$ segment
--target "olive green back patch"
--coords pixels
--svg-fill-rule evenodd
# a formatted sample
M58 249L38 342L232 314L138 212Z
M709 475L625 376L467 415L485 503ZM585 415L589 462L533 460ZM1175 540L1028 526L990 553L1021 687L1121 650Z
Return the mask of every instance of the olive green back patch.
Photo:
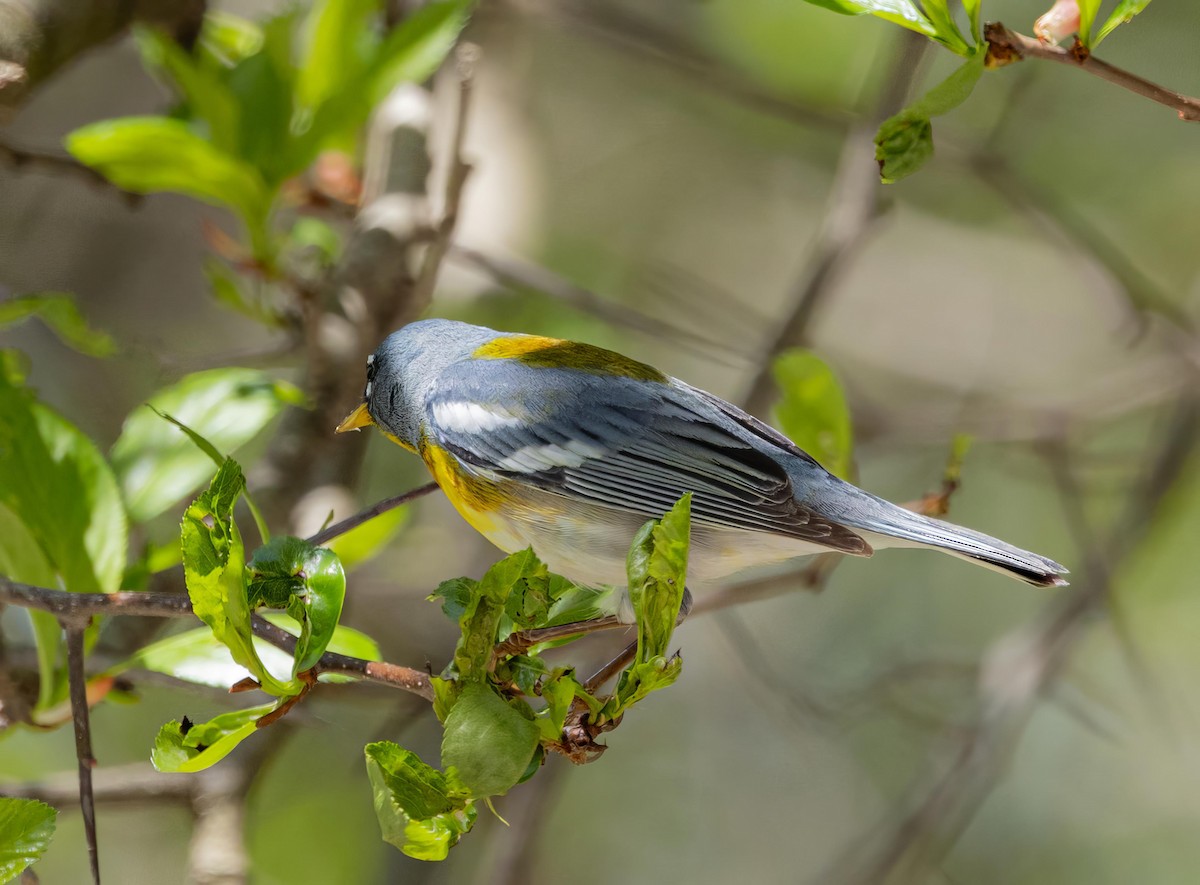
M653 367L617 353L585 343L547 337L523 335L497 338L475 350L473 356L480 359L513 359L526 365L544 368L567 368L598 375L622 376L649 382L667 383L667 376Z

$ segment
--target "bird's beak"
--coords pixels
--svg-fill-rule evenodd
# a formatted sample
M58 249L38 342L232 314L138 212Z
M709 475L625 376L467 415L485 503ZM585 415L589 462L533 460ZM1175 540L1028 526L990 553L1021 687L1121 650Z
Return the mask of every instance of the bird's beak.
M336 427L335 432L340 433L346 432L352 430L356 430L375 424L368 411L367 404L365 401L353 411Z

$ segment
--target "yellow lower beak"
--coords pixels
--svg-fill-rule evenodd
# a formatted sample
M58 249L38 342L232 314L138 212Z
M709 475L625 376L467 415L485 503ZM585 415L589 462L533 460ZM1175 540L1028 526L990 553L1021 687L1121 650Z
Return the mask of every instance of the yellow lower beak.
M346 432L352 430L356 430L375 424L368 411L367 403L363 402L353 411L336 427L335 432L340 433Z

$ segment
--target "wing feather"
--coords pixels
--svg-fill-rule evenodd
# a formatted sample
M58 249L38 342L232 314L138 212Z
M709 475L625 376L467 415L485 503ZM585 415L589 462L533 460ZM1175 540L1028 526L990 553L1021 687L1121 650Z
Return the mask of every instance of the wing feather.
M574 498L651 517L660 516L686 492L693 492L693 519L696 523L784 535L853 554L869 555L871 547L854 531L812 511L797 500L785 459L802 458L807 468L817 463L780 434L730 404L676 381L660 384L615 377L598 378L579 371L522 365L516 362L489 360L485 377L476 362L457 363L427 406L427 416L438 443L468 468ZM503 415L523 415L522 420L498 422L472 428L464 422L437 422L436 415L465 414L463 390L485 397L481 404Z

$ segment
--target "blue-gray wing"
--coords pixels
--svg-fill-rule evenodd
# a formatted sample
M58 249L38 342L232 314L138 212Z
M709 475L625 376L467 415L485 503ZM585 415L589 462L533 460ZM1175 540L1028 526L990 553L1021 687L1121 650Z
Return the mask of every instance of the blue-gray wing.
M809 456L780 434L723 400L676 381L662 384L562 369L528 366L507 359L463 363L449 368L426 405L428 422L439 445L468 467L567 496L652 518L663 515L685 492L693 492L692 514L694 522L789 536L851 554L870 555L871 547L853 530L813 512L798 501L784 462L801 458L806 469L822 470Z

